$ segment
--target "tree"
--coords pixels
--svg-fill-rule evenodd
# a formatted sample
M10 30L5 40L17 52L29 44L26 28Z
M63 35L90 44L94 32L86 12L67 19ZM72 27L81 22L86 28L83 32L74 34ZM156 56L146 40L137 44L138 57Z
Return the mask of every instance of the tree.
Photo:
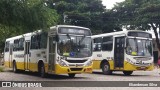
M115 16L117 15L113 12L111 11L113 10L107 10L104 14L103 12L102 19L103 23L102 26L102 32L104 33L108 33L116 31L122 31L122 27L121 29L122 26L119 22L118 17Z
M0 0L0 33L1 31L0 38L0 45L1 51L3 51L5 39L10 37L34 31L40 29L46 29L49 27L57 24L59 19L59 16L54 9L51 9L46 6L43 0L8 0Z
M160 49L160 45L158 37L158 33L157 31L159 27L160 29L160 13L159 15L160 9L160 0L126 0L123 2L119 3L116 5L115 6L112 10L112 12L116 14L117 15L116 18L118 18L119 23L123 26L125 25L127 28L128 29L134 29L149 30L153 29L156 37L156 40L159 51Z
M56 9L58 14L60 14L61 18L60 20L60 24L67 24L81 26L87 27L94 31L97 30L101 30L102 28L102 24L103 22L101 16L105 10L105 7L103 5L101 0L47 0L46 2L48 6L49 7L53 9Z
M158 31L157 33L158 28L160 29L160 13L159 15L160 9L160 0L144 0L143 3L139 9L137 10L138 14L137 16L138 16L136 19L137 22L139 27L141 27L145 29L151 29L151 27L154 31L156 39L157 46L160 51L160 44L158 36ZM139 19L140 21L137 20ZM160 34L160 30L159 31Z

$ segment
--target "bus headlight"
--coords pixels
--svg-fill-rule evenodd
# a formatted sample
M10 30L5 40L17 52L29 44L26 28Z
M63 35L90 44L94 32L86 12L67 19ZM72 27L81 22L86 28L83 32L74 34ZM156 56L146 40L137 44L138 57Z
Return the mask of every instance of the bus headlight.
M133 61L128 58L126 58L127 61L132 64L135 64Z
M67 66L67 65L64 61L60 60L56 61L61 65L59 66Z
M93 62L92 61L88 61L86 64L86 66L91 66Z

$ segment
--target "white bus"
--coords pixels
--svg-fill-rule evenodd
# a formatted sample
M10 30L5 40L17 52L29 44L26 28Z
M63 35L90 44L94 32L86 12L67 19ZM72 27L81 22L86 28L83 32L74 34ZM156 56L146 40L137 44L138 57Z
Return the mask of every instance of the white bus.
M92 44L91 33L90 29L84 27L65 25L59 25L51 27L50 26L50 30L46 32L42 31L41 30L30 33L25 34L10 38L6 39L5 46L4 54L5 66L8 67L13 68L13 71L16 72L20 70L30 71L35 72L39 72L40 76L43 77L47 74L45 73L52 74L68 74L70 78L71 77L74 77L76 73L77 74L85 72L86 73L92 73L92 64L93 64L91 60L92 50Z
M93 57L92 55L93 63L93 69L102 69L102 72L105 74L112 74L112 71L123 71L124 75L130 75L134 72L132 71L141 70L153 70L153 59L152 40L152 36L151 34L144 31L134 30L131 30L127 31L123 31L110 33L95 35L92 36L93 42Z

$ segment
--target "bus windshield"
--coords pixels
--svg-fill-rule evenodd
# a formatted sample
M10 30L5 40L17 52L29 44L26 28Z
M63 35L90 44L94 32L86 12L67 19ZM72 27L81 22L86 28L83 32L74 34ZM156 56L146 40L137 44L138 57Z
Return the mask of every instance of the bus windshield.
M68 35L69 34L65 35L59 35L58 48L58 53L63 56L70 57L79 58L86 57L90 57L92 53L91 42L91 37L84 36L80 35L82 36Z
M138 56L152 56L152 41L151 40L139 39L134 39L128 38L127 41L126 53L129 55Z

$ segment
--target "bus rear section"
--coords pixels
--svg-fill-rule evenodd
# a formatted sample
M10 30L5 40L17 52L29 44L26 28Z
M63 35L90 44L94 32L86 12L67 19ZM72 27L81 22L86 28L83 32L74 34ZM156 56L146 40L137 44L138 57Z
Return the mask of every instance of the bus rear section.
M153 56L152 43L152 39L151 34L146 32L140 31L120 31L122 32L118 32L105 34L96 35L92 36L93 42L94 43L93 50L93 57L92 55L93 61L93 69L102 69L102 72L105 74L112 74L113 71L124 71L122 72L126 75L130 75L134 72L132 71L142 70L147 71L153 70Z

